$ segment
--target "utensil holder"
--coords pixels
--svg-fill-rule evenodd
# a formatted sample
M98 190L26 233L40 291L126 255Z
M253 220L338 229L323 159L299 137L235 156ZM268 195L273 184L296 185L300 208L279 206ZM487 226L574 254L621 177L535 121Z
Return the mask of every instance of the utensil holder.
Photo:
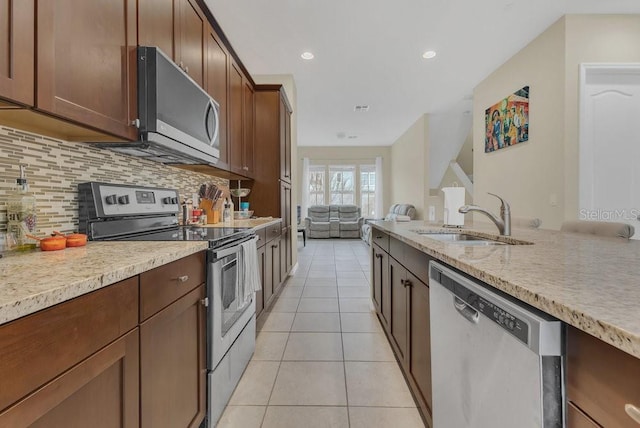
M208 199L202 199L199 208L203 209L207 217L207 224L215 224L220 222L220 215L219 210L214 209L214 204L212 200Z

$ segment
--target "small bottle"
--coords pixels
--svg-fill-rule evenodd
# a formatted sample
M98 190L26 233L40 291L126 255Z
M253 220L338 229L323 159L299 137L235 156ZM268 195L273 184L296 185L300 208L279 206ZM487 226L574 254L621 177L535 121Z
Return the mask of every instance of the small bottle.
M230 216L230 220L233 220L234 218L235 213L235 209L233 201L231 197L229 198Z
M7 232L12 235L15 239L16 244L15 249L21 251L29 250L36 248L36 241L26 236L28 234L34 234L36 230L36 202L35 198L28 190L27 180L25 174L24 166L20 164L20 176L16 180L16 184L9 196L7 202Z
M229 202L227 200L224 205L223 218L223 222L225 223L229 223L231 220L231 210Z

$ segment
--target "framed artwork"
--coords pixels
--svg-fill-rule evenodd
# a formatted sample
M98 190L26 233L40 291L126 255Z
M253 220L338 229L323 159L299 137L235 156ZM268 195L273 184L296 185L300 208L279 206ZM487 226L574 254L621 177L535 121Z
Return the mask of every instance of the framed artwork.
M485 112L485 153L491 152L528 141L529 115L529 86L525 86L487 109Z

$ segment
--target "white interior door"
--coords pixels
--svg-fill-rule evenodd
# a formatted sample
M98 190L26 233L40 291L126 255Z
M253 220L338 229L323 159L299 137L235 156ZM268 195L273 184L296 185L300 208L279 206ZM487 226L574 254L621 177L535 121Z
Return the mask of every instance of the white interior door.
M632 239L640 239L640 64L582 64L581 69L580 119L580 196L579 219L623 222L633 225L637 231Z

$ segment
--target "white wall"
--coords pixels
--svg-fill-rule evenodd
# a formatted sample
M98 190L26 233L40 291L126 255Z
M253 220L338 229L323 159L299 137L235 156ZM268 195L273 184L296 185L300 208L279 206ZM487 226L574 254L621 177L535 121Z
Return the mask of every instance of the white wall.
M578 197L579 188L578 177L579 150L578 141L579 64L593 62L623 63L628 62L640 63L640 15L567 15L566 20L566 75L565 96L567 108L565 115L565 121L567 125L565 131L565 192L566 196L565 209L565 219L577 219L579 214Z
M564 216L564 169L565 101L564 97L565 83L565 48L564 39L565 21L563 17L475 87L473 112L474 166L474 203L496 212L500 206L498 201L486 192L496 193L510 203L513 217L536 217L541 219L545 228L559 228ZM485 109L525 86L530 86L529 141L489 153L484 153L485 123ZM474 213L474 219L485 221L486 217Z
M428 134L429 136L428 115L422 115L407 131L395 141L391 147L391 197L390 204L401 203L413 204L417 210L417 219L424 219L426 206L429 196L428 169L428 161L427 154L429 150Z
M640 62L640 15L567 15L555 23L517 54L496 70L474 89L474 201L479 205L494 209L499 204L485 193L491 191L505 197L511 204L513 217L537 217L542 219L544 228L558 229L563 220L578 219L578 134L579 64L585 62ZM529 141L488 154L484 154L484 109L525 85L530 85L530 118Z

